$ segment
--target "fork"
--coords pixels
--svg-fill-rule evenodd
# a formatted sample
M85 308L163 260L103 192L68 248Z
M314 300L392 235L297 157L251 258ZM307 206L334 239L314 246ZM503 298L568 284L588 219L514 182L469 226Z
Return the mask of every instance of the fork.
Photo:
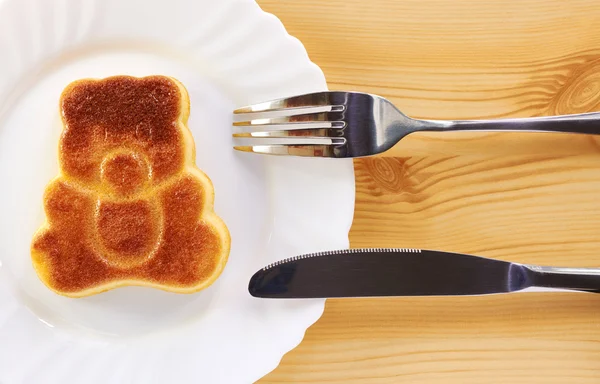
M339 158L351 158L375 155L388 150L409 134L416 132L476 131L557 132L587 134L600 134L600 112L543 117L499 119L489 120L421 120L408 117L401 112L388 100L380 96L357 92L330 91L307 94L250 105L235 110L233 126L234 148L238 150L265 154Z

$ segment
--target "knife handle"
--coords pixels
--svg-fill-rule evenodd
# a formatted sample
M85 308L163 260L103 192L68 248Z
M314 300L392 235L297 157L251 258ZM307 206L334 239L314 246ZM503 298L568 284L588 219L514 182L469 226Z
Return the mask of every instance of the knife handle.
M554 267L527 265L525 266L534 273L532 275L532 286L544 288L548 288L563 289L596 293L600 293L600 268L574 268Z

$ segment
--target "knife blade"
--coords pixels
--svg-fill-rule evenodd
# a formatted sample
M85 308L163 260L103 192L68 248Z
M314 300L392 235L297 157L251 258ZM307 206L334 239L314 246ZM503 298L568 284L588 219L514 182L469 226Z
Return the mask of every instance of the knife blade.
M592 292L600 290L600 269L588 268L574 268L544 267L521 264L464 254L418 249L379 248L375 249L352 249L324 252L293 257L269 265L254 274L249 283L249 291L252 296L264 298L322 298L345 297L411 296L477 295L514 292L533 287L541 287Z

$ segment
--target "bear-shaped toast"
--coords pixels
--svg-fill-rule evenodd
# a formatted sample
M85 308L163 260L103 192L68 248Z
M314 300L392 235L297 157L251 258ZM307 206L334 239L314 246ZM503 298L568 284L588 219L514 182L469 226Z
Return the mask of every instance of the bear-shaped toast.
M226 226L213 210L214 190L210 179L195 166L195 145L187 123L190 108L188 93L180 81L164 76L135 77L116 76L98 80L86 79L73 82L66 87L61 96L60 107L63 129L59 145L59 174L46 188L44 198L46 221L33 236L31 255L35 270L44 284L57 293L68 297L81 297L128 285L148 286L179 293L196 292L211 285L221 273L227 261L230 248L230 236Z

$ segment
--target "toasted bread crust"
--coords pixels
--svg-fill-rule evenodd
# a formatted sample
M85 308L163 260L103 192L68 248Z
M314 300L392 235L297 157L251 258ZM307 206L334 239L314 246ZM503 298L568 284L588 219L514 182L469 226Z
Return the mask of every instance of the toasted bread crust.
M66 87L61 97L60 106L64 127L59 146L60 173L47 186L44 197L46 221L33 236L31 255L34 267L41 280L56 293L70 297L83 297L126 285L147 286L180 293L193 293L211 285L221 273L227 261L230 248L230 237L226 224L213 212L214 191L211 181L195 164L195 144L187 124L190 106L187 91L179 81L165 76L143 77L117 76L99 80L86 79L77 81Z

